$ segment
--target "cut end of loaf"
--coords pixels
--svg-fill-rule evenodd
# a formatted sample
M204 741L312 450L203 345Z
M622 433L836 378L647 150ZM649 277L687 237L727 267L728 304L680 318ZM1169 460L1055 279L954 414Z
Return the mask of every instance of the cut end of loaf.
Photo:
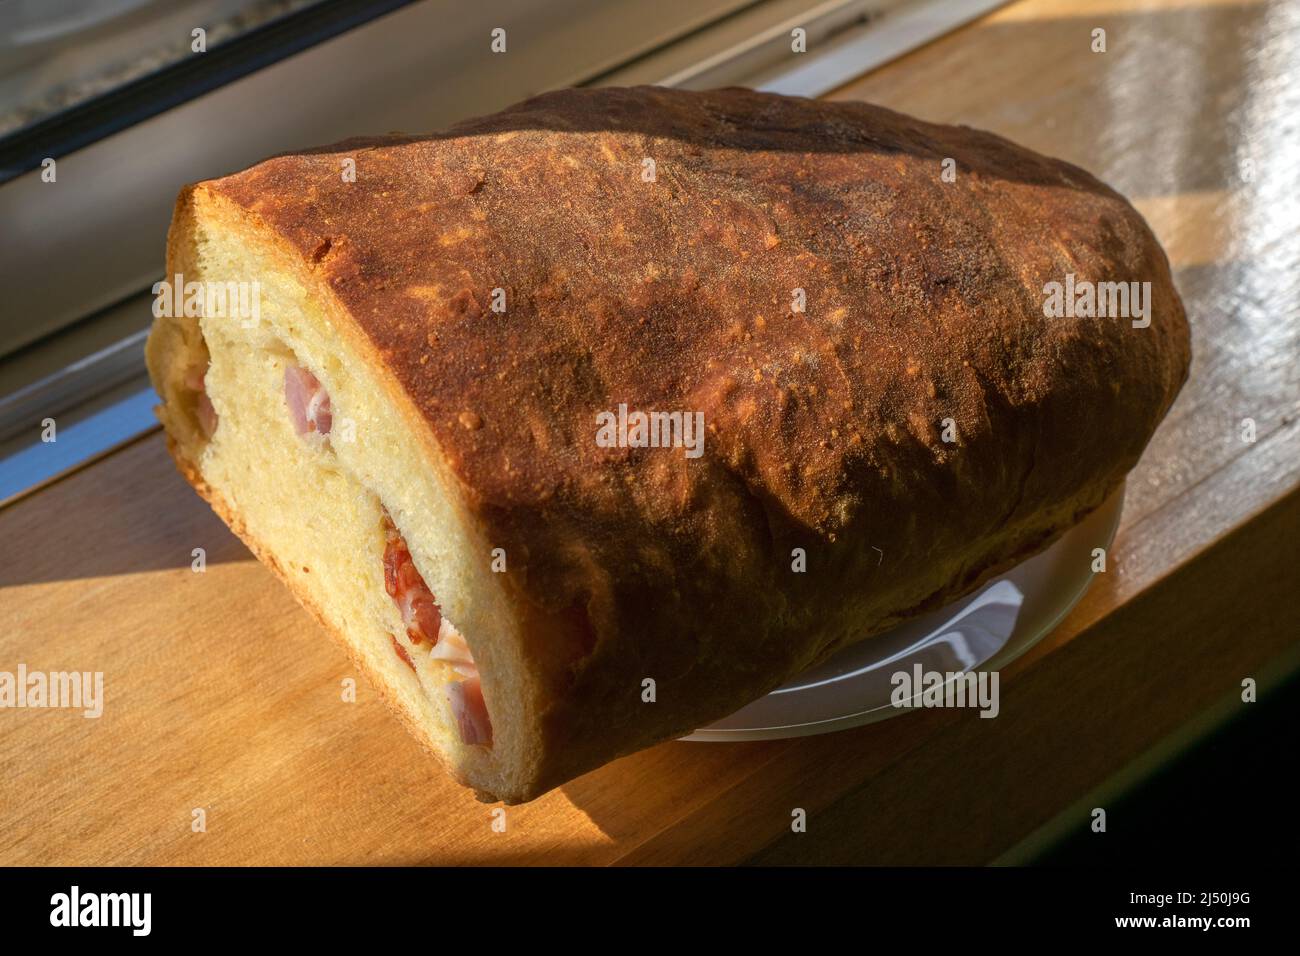
M302 603L335 633L416 736L484 799L520 800L533 796L528 680L507 633L513 622L489 567L490 547L476 539L461 516L455 490L439 473L437 453L403 425L402 398L384 386L366 341L343 329L309 270L270 240L256 241L244 214L198 186L182 197L169 242L168 280L196 290L232 290L221 308L206 300L202 315L187 315L178 289L171 314L158 317L147 348L151 375L164 403L158 411L181 469L252 549L282 577ZM235 309L233 291L240 282L257 290Z

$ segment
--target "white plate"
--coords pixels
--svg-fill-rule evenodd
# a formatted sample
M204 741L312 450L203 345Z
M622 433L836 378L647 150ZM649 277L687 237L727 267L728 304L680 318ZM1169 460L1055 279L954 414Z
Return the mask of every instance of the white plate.
M1120 520L1124 493L1123 485L1101 506L1047 549L958 601L849 648L733 714L682 739L693 741L747 741L806 736L851 728L884 719L909 709L892 705L893 674L920 666L926 671L963 673L977 669L991 671L1005 666L1050 632L1082 597L1092 579L1093 548L1109 548Z

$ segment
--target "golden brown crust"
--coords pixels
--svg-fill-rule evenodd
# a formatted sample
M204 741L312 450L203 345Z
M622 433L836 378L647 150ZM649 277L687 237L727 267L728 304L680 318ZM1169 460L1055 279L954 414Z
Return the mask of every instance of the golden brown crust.
M1188 373L1188 328L1163 252L1135 209L1087 173L973 129L933 125L863 103L819 103L734 89L703 93L643 88L557 91L432 136L368 139L272 159L206 187L254 214L299 253L362 331L421 416L487 542L506 551L520 614L569 623L536 631L565 644L565 667L548 676L544 766L526 798L609 759L722 716L837 648L958 596L998 569L1042 547L1106 497L1133 465ZM708 430L703 457L690 461L679 450L602 448L595 443L597 412L630 409L703 412ZM1069 274L1093 281L1151 282L1151 327L1134 329L1126 319L1045 319L1042 287ZM641 703L642 679L656 679L658 704ZM806 550L807 572L791 571L792 548ZM506 291L506 313L489 310L494 288ZM940 440L945 418L956 423L957 443ZM343 158L356 161L355 183L339 175ZM957 160L956 182L941 177L946 157ZM797 290L806 292L807 312L791 309Z

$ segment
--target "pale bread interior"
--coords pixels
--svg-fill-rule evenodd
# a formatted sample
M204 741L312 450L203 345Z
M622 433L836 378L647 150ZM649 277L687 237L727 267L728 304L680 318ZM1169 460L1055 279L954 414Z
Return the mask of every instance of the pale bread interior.
M505 595L491 568L491 543L478 539L426 438L412 426L412 410L383 378L376 357L346 317L340 317L308 266L250 225L248 214L199 188L178 215L170 238L168 279L180 273L186 282L258 282L260 316L256 324L238 316L166 317L157 321L148 346L149 367L165 404L159 411L181 459L197 471L215 505L265 561L269 557L298 597L344 639L355 659L405 717L410 728L480 795L519 793L534 772L533 707ZM451 668L408 640L400 613L384 587L382 514L385 507L406 540L414 562L439 603L443 616L462 632L478 665L495 739L490 747L463 745L444 695ZM329 392L334 421L329 443L299 437L292 427L284 396L284 372L290 362L312 372ZM185 380L191 369L207 367L205 387L219 419L209 440L198 423L195 393ZM394 635L416 664L415 673L394 650Z

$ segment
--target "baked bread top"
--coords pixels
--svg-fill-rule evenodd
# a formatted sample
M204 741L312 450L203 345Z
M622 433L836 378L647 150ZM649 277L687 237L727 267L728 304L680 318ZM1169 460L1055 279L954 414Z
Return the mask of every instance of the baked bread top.
M1162 250L1133 206L1086 172L981 131L931 124L861 102L815 102L733 88L703 93L640 88L556 91L434 135L367 138L276 158L203 186L252 213L290 244L356 321L417 410L488 543L507 554L509 586L521 604L568 623L543 629L556 703L546 718L564 740L595 739L552 777L588 767L612 738L621 753L735 708L840 647L949 600L1044 545L1101 502L1133 465L1188 374L1189 330ZM628 410L702 412L706 431L700 458L676 448L601 447L597 415ZM1150 283L1149 326L1124 317L1046 317L1045 284L1085 281ZM649 676L682 696L663 717L648 717L635 688ZM793 570L794 549L804 549L806 572Z

